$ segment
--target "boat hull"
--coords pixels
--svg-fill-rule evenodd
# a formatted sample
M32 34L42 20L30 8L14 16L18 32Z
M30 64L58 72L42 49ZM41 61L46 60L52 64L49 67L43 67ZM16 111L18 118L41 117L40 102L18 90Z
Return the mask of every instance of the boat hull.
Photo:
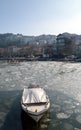
M29 113L28 114L31 118L37 122L43 117L44 113L39 114L41 115L36 115Z
M39 88L38 86L36 87L25 88L23 91L21 103L22 109L33 119L37 122L42 118L45 113L49 110L50 106L50 101L47 94L46 93L43 88Z
M27 110L27 107L22 104L22 106L21 104L22 108L28 115L29 116L35 121L38 122L44 115L48 110L49 112L50 105L50 101L47 105L47 108L46 108L39 112L34 112Z

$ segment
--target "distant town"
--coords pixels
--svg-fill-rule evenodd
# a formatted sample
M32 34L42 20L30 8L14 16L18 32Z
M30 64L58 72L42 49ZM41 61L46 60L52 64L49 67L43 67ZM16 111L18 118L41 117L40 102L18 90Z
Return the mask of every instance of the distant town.
M49 60L53 61L54 60L71 61L81 61L81 35L65 33L60 34L56 36L57 35L49 35L31 36L24 36L21 34L17 34L7 33L5 34L0 34L0 60L8 60L29 61L37 61L35 60L44 61Z

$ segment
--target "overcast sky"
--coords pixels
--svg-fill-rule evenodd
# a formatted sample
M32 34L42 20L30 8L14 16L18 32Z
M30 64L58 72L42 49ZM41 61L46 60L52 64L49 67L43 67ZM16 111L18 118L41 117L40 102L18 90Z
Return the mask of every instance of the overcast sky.
M48 34L52 34L57 35L60 33L67 32L72 33L81 34L81 0L0 0L0 33L19 33L25 35L35 35Z

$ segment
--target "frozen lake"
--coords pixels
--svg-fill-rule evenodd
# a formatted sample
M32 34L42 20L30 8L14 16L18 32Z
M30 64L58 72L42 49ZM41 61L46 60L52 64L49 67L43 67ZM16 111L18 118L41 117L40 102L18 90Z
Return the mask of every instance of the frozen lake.
M4 62L6 63L0 63L0 130L27 130L25 129L32 130L59 130L81 130L81 63L76 63L56 62L24 62L16 64L11 64ZM30 119L24 116L23 117L24 113L22 115L20 103L22 91L24 87L28 86L30 83L34 83L38 84L45 89L49 96L51 102L51 106L50 111L39 123L37 126L32 120L32 126L31 123Z

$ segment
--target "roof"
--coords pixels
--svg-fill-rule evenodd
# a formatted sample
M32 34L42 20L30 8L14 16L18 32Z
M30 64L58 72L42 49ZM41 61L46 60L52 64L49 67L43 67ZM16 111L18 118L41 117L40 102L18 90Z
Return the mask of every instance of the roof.
M46 92L41 88L33 88L27 89L25 88L23 92L23 94L22 99L23 103L29 104L30 103L40 103L41 102L42 103L47 101L46 94Z

